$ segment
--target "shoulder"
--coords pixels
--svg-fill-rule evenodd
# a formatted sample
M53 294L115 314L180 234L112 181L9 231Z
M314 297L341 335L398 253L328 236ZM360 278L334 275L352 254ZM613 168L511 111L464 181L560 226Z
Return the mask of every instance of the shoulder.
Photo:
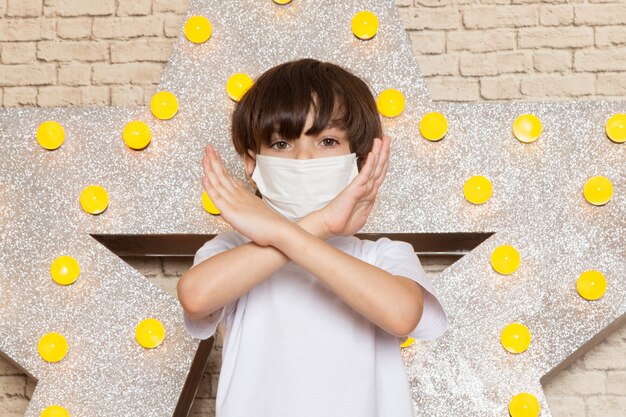
M361 241L365 251L366 250L371 253L374 258L378 260L391 257L415 257L415 251L412 245L407 242L399 240L393 240L386 237L381 237L375 240L371 240L365 239Z
M219 253L236 247L250 241L247 237L234 230L230 230L218 234L204 243L195 253L193 265L195 265L208 258Z
M381 237L375 240L367 239L362 239L355 236L337 236L328 240L332 245L341 250L376 266L381 266L386 260L401 259L417 259L413 246L407 242L396 240L392 240L386 237Z

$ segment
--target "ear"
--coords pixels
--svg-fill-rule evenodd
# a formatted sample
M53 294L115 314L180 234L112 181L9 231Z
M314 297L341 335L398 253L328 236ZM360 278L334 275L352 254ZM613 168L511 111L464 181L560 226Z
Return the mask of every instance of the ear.
M244 167L247 179L248 178L253 184L254 182L251 177L252 174L254 170L256 163L256 156L255 152L249 149L244 153L243 157L244 161Z

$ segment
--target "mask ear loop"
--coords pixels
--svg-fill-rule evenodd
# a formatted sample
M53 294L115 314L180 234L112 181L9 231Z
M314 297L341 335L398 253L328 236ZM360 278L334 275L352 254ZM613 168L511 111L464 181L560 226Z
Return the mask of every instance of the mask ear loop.
M255 189L255 195L260 198L262 198L262 196L259 191L258 187L255 182L252 178L252 176L257 167L257 161L255 157L250 153L252 149L247 149L246 152L248 157L254 161L255 161L255 166L252 173L248 174L244 166L244 172L245 176L249 183L251 183Z

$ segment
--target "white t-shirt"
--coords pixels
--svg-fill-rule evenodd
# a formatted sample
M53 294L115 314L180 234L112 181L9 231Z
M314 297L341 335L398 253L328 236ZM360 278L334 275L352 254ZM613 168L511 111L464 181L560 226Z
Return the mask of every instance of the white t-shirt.
M400 351L403 340L382 329L353 309L307 270L292 261L240 297L207 317L196 320L184 313L184 325L193 337L205 339L213 335L219 323L223 323L224 342L216 402L216 417L413 417L413 405L407 373ZM338 249L395 275L401 275L413 279L425 288L424 310L421 320L410 336L416 339L436 339L448 328L447 316L411 245L405 242L381 238L376 241L362 240L356 237L335 236L326 241ZM250 241L247 237L235 231L227 231L205 243L196 253L193 266L214 255Z

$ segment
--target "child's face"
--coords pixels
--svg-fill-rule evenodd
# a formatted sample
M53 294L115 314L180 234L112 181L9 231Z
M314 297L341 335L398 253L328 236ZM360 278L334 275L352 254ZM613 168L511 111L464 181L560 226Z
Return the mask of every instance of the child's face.
M302 159L321 158L351 154L350 145L346 131L337 127L327 128L316 135L311 136L303 134L313 125L314 117L314 113L312 107L309 111L302 134L299 139L288 140L280 138L277 134L273 134L270 145L263 143L260 150L259 154L280 157L295 159ZM255 163L253 158L255 155L253 151L249 150L250 155L244 154L244 164L249 179L254 169Z

